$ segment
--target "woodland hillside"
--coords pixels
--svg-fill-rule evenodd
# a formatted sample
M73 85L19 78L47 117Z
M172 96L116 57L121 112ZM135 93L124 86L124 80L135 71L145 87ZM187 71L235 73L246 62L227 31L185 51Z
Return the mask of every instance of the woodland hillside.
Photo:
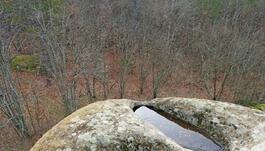
M0 125L0 151L7 151L28 150L43 134L60 120L81 107L96 101L114 98L125 98L139 100L149 100L153 98L170 96L204 98L213 100L231 102L259 109L265 109L265 37L265 0L259 0L38 0L0 0Z

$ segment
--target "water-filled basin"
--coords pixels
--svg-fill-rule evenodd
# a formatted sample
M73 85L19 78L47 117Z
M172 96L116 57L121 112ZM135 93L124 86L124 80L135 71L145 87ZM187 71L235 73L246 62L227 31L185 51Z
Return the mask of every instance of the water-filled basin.
M221 151L223 150L221 146L217 143L198 131L193 127L179 120L175 119L170 115L164 112L156 110L157 111L155 111L144 106L141 106L135 110L135 113L143 119L144 121L149 123L156 127L168 137L170 138L178 144L185 148L187 148L196 151Z

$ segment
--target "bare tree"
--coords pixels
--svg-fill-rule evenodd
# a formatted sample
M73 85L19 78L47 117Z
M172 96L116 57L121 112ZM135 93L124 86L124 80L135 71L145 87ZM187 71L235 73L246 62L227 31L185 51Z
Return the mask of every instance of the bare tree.
M152 94L153 98L156 98L158 94L159 90L162 85L172 73L174 73L176 68L177 62L178 59L180 54L179 51L180 51L179 47L174 44L177 43L177 36L176 36L179 31L181 31L181 25L182 17L179 13L177 8L172 7L173 3L169 3L168 7L165 8L167 8L163 15L158 19L158 23L155 23L154 26L155 31L152 32L157 34L156 35L152 37L154 46L152 50L150 52L151 58L152 90Z
M113 2L112 7L112 24L113 30L116 36L114 37L116 42L115 48L117 53L119 56L117 61L118 63L118 76L119 92L119 96L120 98L124 98L126 93L126 86L127 76L131 69L133 64L132 61L134 53L134 51L136 48L135 44L134 31L134 23L132 19L135 7L134 6L134 1L126 1L128 0L121 2Z
M40 53L40 55L44 55L48 58L48 62L45 66L46 70L50 73L55 80L59 90L65 110L65 116L71 113L77 109L77 100L75 90L76 92L76 85L80 71L79 64L81 54L81 50L78 43L79 42L78 33L80 31L78 26L74 19L74 13L68 8L70 4L66 2L61 8L61 11L55 10L51 8L48 11L49 16L45 16L45 12L36 12L36 20L40 28L39 36L44 49Z
M104 56L106 49L107 44L110 30L111 29L109 23L108 19L110 11L109 1L101 0L103 1L97 1L89 0L91 1L81 0L80 3L80 18L81 26L84 30L86 34L82 35L83 40L82 43L86 44L85 48L83 52L82 62L84 68L82 68L83 77L84 77L86 85L86 90L87 94L90 98L95 100L97 97L97 92L96 83L98 82L102 84L103 90L103 97L107 99L108 92L107 94L108 84L108 73Z
M10 70L10 60L11 62L9 48L10 50L10 44L5 44L1 39L0 44L0 51L1 49L0 58L0 71L1 79L0 94L0 105L1 109L3 112L7 117L10 122L12 122L13 127L19 136L24 137L29 137L30 135L29 131L27 127L23 113L21 100L18 92L16 88L16 84L12 78L12 74Z

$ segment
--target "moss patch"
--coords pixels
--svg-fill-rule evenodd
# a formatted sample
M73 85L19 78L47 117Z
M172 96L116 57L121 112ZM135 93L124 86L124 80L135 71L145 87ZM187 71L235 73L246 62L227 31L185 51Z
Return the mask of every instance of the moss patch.
M12 60L11 64L11 68L14 70L21 71L32 72L37 70L39 66L39 60L37 56L33 55L19 55L15 57Z
M256 104L252 106L249 107L260 110L265 111L265 104L264 103L262 104Z
M193 116L198 120L198 126L200 126L201 125L204 118L204 113L200 112L199 113L195 113Z
M239 100L237 103L244 106L251 108L256 109L263 111L265 111L265 103L259 103L255 101L247 100Z

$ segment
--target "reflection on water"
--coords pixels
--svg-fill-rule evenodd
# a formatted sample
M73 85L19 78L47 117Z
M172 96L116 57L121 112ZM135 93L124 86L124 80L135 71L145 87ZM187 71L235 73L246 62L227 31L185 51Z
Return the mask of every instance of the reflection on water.
M160 114L144 106L143 106L139 108L134 112L142 118L147 122L153 125L163 132L164 134L172 139L178 144L186 148L196 151L222 151L222 147L198 132L194 131L193 132L194 128L192 128L186 124L182 123L180 125L172 121L167 119L168 118L165 113L161 114L159 111ZM163 115L165 116L160 116Z

